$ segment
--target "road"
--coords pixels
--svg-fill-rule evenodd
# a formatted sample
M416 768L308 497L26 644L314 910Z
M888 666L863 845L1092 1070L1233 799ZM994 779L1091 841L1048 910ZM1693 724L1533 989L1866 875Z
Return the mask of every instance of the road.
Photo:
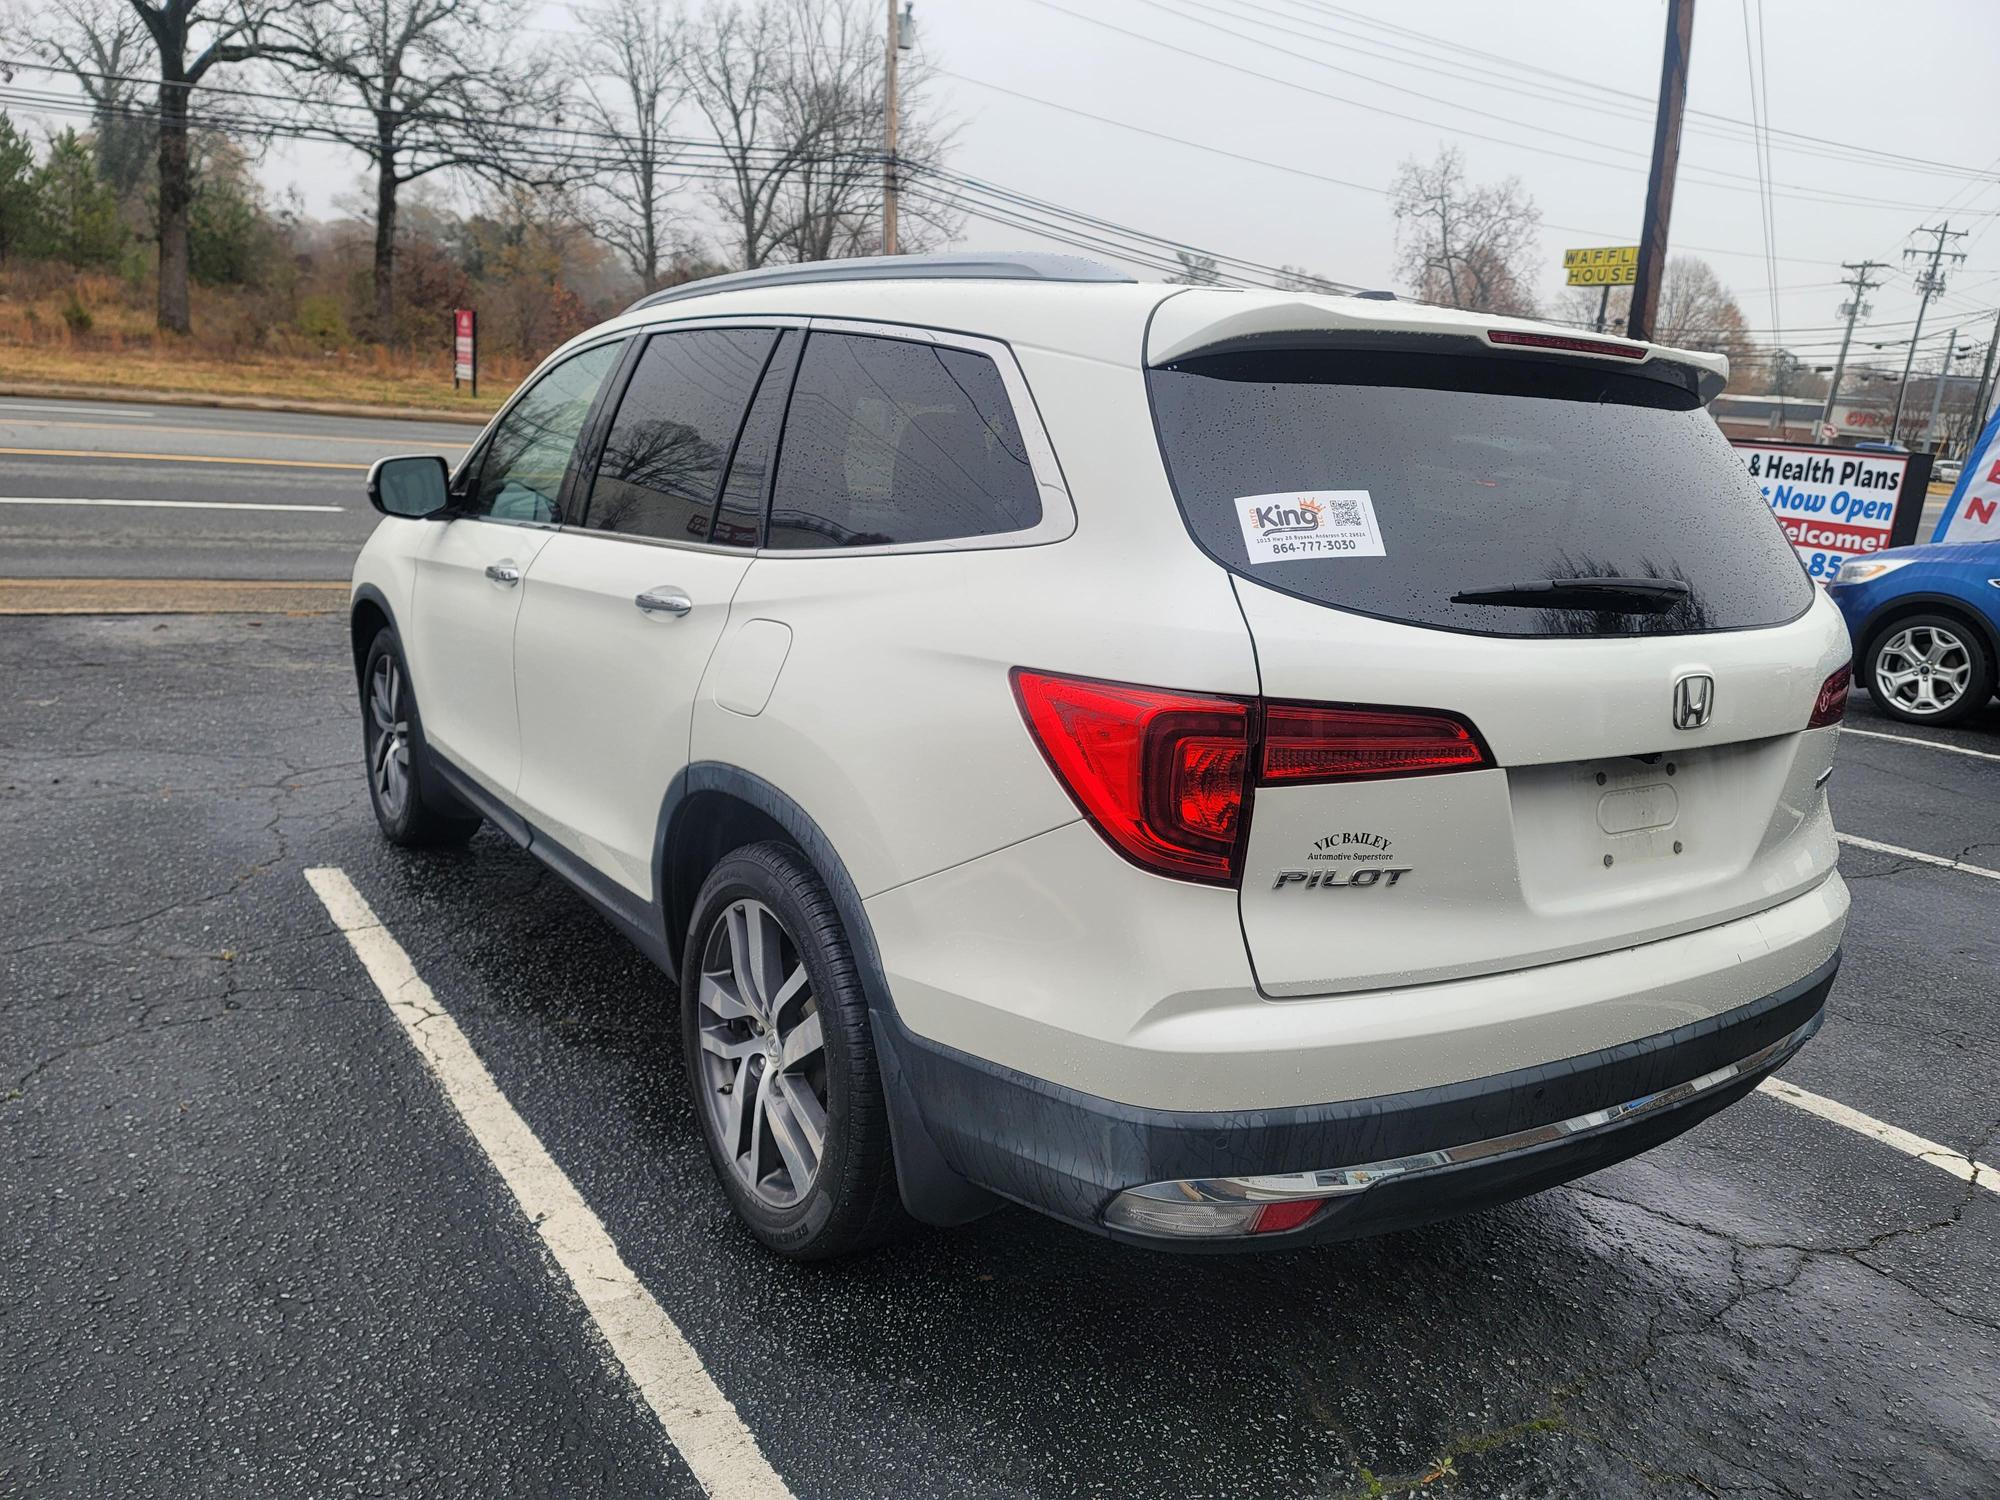
M362 492L366 469L377 457L400 452L438 452L455 461L478 430L465 424L142 405L0 398L0 574L8 578L346 580L356 552L378 519Z
M342 870L602 1228L794 1496L1714 1496L1990 1496L2000 1465L2000 1194L1773 1098L1757 1094L1680 1140L1567 1188L1452 1223L1313 1253L1226 1261L1135 1253L1017 1211L834 1267L777 1264L731 1225L680 1085L671 987L568 890L489 830L462 853L403 854L378 840L364 794L343 619L336 615L19 618L0 622L0 839L10 853L0 906L0 1491L30 1495L695 1495L695 1478L308 883L306 869ZM1816 1094L1990 1163L1998 1147L2000 882L1849 846L1854 918L1828 1025L1783 1076ZM1934 857L2000 865L2000 725L1916 743L1859 700L1833 786L1844 830Z

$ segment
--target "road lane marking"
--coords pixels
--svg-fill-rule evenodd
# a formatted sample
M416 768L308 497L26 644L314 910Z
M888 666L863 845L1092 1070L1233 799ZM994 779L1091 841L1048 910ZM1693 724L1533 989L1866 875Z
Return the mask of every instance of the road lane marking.
M341 868L316 866L303 873L470 1132L499 1173L683 1459L709 1496L789 1500L790 1492L759 1449L755 1438L679 1329L629 1268L601 1222L505 1097L465 1036Z
M1886 1144L1917 1160L1924 1161L1962 1180L2000 1195L2000 1170L1958 1151L1870 1117L1832 1099L1809 1092L1776 1077L1767 1077L1759 1086L1759 1091L1855 1132Z
M1880 842L1845 833L1837 833L1840 842L1875 852L1915 861L1991 880L2000 881L2000 871L1968 863L1962 860L1944 857Z
M388 448L395 447L395 440L327 434L286 433L214 428L191 423L184 425L158 425L116 422L80 422L41 418L11 419L0 417L0 427L50 427L224 437L237 437L265 440L362 444ZM466 448L470 444L464 441L432 439L430 447Z
M1982 751L1945 742L1885 732L1861 730L1842 725L1842 734L1915 745L1984 760L2000 762L2000 753Z
M0 497L0 505L69 506L89 506L151 508L174 508L253 511L341 512L345 507L328 504L200 501L113 498L32 497Z
M237 457L94 450L72 450L20 447L0 447L0 455L72 457L101 460L227 464L262 467L266 466L366 471L371 465L350 462L259 457Z

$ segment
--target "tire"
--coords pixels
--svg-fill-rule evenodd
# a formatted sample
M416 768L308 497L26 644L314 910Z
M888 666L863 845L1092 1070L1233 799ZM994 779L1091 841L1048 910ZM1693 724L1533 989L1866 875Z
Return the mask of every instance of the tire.
M1984 707L1993 694L1995 684L1993 659L1980 633L1960 620L1944 614L1926 613L1898 617L1881 628L1872 638L1864 658L1865 683L1874 702L1890 716L1912 724L1943 725L1960 722Z
M695 901L681 973L682 1034L688 1078L712 1166L737 1216L767 1248L791 1260L821 1260L867 1250L901 1233L908 1224L897 1189L887 1118L865 999L850 945L826 886L797 851L784 843L762 842L731 851L710 873Z
M392 628L382 628L371 641L361 676L365 763L370 800L380 829L389 842L405 847L433 847L465 844L480 827L480 816L455 799L441 805L435 795L426 792L421 771L426 752L417 705L398 637Z

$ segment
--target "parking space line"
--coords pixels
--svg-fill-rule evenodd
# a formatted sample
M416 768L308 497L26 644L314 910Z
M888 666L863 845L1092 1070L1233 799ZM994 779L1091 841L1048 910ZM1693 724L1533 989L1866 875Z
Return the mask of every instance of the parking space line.
M1960 859L1949 858L1884 843L1845 833L1836 833L1840 842L1875 852L1915 861L1950 870L2000 882L2000 871L1968 863Z
M1866 731L1842 725L1841 734L1909 744L1989 761L2000 762L2000 753L1982 751L1949 743L1922 738L1878 731Z
M341 868L316 866L303 873L481 1149L506 1181L521 1209L566 1276L610 1347L705 1492L713 1497L789 1500L789 1490L761 1452L754 1436L707 1372L694 1348L626 1264L604 1226L500 1090L469 1041Z
M1879 1141L1911 1157L1930 1164L1966 1182L2000 1195L2000 1171L1963 1153L1878 1120L1831 1099L1807 1091L1778 1078L1768 1077L1759 1086L1759 1091L1850 1130Z

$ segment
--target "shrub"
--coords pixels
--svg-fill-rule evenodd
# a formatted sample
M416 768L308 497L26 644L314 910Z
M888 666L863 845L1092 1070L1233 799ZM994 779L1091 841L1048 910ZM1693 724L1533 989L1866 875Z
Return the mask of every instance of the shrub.
M61 315L72 336L79 336L89 333L94 325L94 317L76 290L72 289L62 307Z

